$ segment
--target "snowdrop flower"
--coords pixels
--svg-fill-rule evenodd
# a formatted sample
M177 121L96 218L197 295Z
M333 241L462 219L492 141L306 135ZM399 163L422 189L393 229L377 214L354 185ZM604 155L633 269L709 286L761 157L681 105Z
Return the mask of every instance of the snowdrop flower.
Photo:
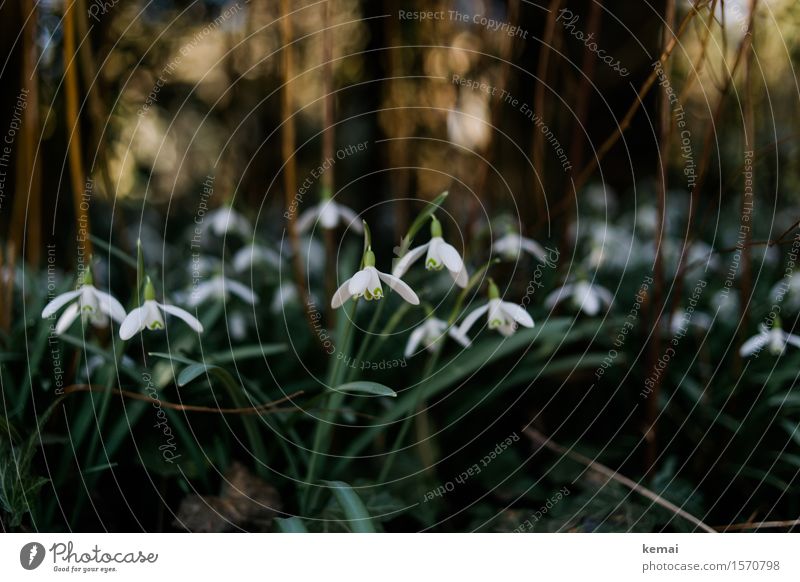
M546 261L547 254L544 248L537 242L513 232L509 233L497 240L494 245L495 251L509 261L517 260L523 250L541 261Z
M788 278L784 277L771 288L770 297L777 303L782 303L785 309L793 311L800 310L800 272L794 273Z
M787 344L790 344L796 347L800 347L800 336L785 332L780 328L780 321L776 319L771 329L762 323L759 327L759 332L744 342L740 349L740 355L745 357L753 355L760 351L763 347L768 346L769 350L772 355L782 355L785 351Z
M226 302L229 298L231 294L237 296L246 303L254 305L259 301L258 297L246 286L241 283L227 278L222 275L217 275L197 285L191 292L188 302L190 306L195 307L207 300L213 298Z
M281 266L281 257L278 252L270 248L256 244L251 244L242 248L236 252L232 259L234 269L239 272L243 272L257 264L262 264L277 268Z
M418 305L420 301L415 292L403 281L399 277L378 271L375 267L375 256L370 247L368 247L363 260L363 268L341 285L332 298L331 307L335 309L340 307L351 297L355 299L363 296L368 300L380 300L383 296L381 281L385 282L389 287L397 292L404 300L413 305Z
M690 326L694 327L697 329L706 330L710 328L712 323L712 319L708 314L698 311L688 311L682 308L678 308L670 317L667 323L670 333L674 336L681 336L685 334Z
M299 232L304 232L317 222L325 229L332 229L338 226L340 222L350 227L358 233L362 233L363 229L362 225L358 220L357 214L351 209L330 199L326 199L307 210L298 218L296 226Z
M144 292L144 303L129 313L122 323L119 334L122 340L129 340L136 334L146 329L151 330L157 330L164 329L165 325L163 314L173 315L181 319L197 333L201 333L203 328L200 322L188 312L175 306L155 302L155 290L148 276Z
M434 352L439 342L445 335L445 333L465 347L469 347L470 343L468 338L460 334L457 327L451 326L446 322L431 316L423 323L414 329L410 336L405 349L405 357L408 358L412 357L416 354L420 344L430 352Z
M570 297L572 304L576 309L582 310L587 315L592 316L596 315L600 310L603 305L610 306L612 302L613 298L610 292L605 288L587 281L582 280L575 283L565 285L557 289L549 294L545 301L545 306L551 309L557 304Z
M210 212L205 216L208 226L216 236L221 236L229 232L233 233L237 233L246 238L252 235L253 230L250 221L227 204Z
M498 288L490 278L489 283L489 301L469 314L458 329L457 334L465 339L468 332L482 315L488 314L488 329L495 330L507 337L515 333L519 325L529 328L534 327L534 322L530 315L519 305L501 300Z
M112 296L95 288L93 282L91 271L87 268L83 281L78 289L59 295L46 305L42 312L42 318L47 319L53 315L65 306L69 305L57 322L55 328L55 334L63 334L79 316L85 322L90 322L96 327L107 327L110 318L118 323L122 323L126 316L126 312L120 303Z
M417 261L427 251L425 266L427 270L442 270L445 266L459 287L465 288L468 283L468 274L461 256L454 247L443 240L441 224L436 217L431 216L431 240L427 243L410 250L398 260L393 270L393 276L402 277L413 263Z

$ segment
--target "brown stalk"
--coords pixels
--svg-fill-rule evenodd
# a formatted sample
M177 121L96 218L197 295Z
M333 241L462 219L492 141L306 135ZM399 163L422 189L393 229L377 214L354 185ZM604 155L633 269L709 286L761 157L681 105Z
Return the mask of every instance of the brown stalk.
M471 240L477 226L480 207L479 198L484 195L489 173L489 167L492 162L496 148L492 146L495 142L494 138L495 129L501 125L502 115L502 106L492 107L491 122L491 131L484 156L485 160L478 165L477 174L474 183L474 194L470 199L469 217L465 245ZM513 44L513 38L507 35L503 38L498 57L500 61L498 76L494 86L498 95L502 95L508 84L510 72ZM508 7L507 20L510 26L515 26L519 19L520 0L509 0Z
M587 49L584 49L576 101L574 108L575 119L569 158L572 167L582 167L583 163L585 135L585 125L588 114L591 88L591 81L594 75L596 60L596 55ZM565 218L562 229L561 243L564 253L569 253L570 239L569 235L576 201L572 193L565 193ZM599 40L602 12L602 0L594 0L591 5L589 16L587 22L587 33L593 33Z
M800 520L785 520L781 521L766 521L762 522L733 524L722 526L714 526L714 530L722 532L731 531L741 531L761 529L793 528L800 525Z
M568 450L540 432L532 428L526 428L524 432L536 445L545 447L559 455L565 456L608 478L617 482L634 492L652 501L656 504L668 510L674 514L688 521L700 529L709 533L716 533L716 531L696 517L670 502L651 490L610 468L600 463L571 450Z
M41 163L36 153L38 142L39 124L38 75L36 65L38 57L36 40L37 8L32 0L23 0L21 14L24 21L22 36L22 47L20 89L26 92L26 107L21 111L22 127L17 143L18 153L15 169L16 173L16 184L9 238L14 243L9 252L25 252L29 262L35 266L40 263L42 247Z
M331 5L334 0L327 0L322 6L323 11L322 60L322 69L324 101L322 148L322 161L333 159L335 150L335 130L334 126L335 112L335 102L332 61L333 57L333 43L331 25ZM326 297L332 297L336 289L336 269L329 266L335 265L336 257L336 247L333 230L324 228L324 241L327 267L325 275L325 281ZM335 183L334 178L334 167L332 164L321 176L321 186L325 197L333 196ZM334 328L336 311L331 311L329 325Z
M82 200L85 184L85 177L81 149L81 134L79 122L79 98L78 65L76 61L75 28L75 12L76 2L65 5L63 25L63 51L66 125L67 132L69 165L77 232L84 230L87 236L91 231L88 210L82 209ZM90 237L86 236L83 242L88 256L92 255L92 243Z
M103 393L116 394L122 397L153 403L167 409L190 412L245 415L283 412L287 409L276 409L277 405L290 401L296 397L302 395L303 391L296 392L278 400L253 407L237 408L220 408L192 405L185 405L167 402L134 392L121 389L109 389L88 385L72 385L64 388L64 395L82 392Z
M290 0L281 0L281 27L283 90L281 94L281 149L284 166L284 183L286 211L291 209L296 191L297 175L295 151L296 135L293 114L293 96L291 84L294 70L292 41L293 33ZM296 223L296 212L289 212L288 225L289 241L292 252L292 264L297 292L302 303L308 326L313 336L321 346L312 314L305 282L304 266Z
M548 87L547 79L548 75L551 50L555 34L557 13L562 6L563 0L551 0L548 7L549 11L540 47L540 53L537 65L536 78L537 80L533 100L534 104L533 109L542 119L546 118L546 91ZM544 134L540 131L534 131L533 135L531 155L535 173L533 181L533 204L538 217L545 216L546 210L544 183L545 183Z

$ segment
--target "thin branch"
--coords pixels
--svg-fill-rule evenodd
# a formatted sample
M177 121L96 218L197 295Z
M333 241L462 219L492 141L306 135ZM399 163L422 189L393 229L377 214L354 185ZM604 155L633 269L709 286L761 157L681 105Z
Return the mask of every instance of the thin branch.
M760 529L792 528L796 526L800 526L800 520L785 520L783 521L768 521L752 523L752 522L736 524L732 524L723 526L714 526L715 530L720 532L731 531L742 531Z
M693 524L698 528L710 533L716 533L716 531L696 517L670 502L651 490L600 463L573 451L567 449L553 441L545 435L530 427L523 432L536 444L542 446L560 455L565 456L608 478L617 482L638 494L649 499L655 503Z
M109 389L87 385L72 385L64 388L64 395L83 392L118 394L120 396L157 404L163 408L188 412L195 412L225 414L237 414L241 415L283 412L288 409L276 409L277 405L287 402L303 394L303 390L296 392L278 400L253 407L237 408L220 408L192 405L185 405L167 402L134 392L120 389Z

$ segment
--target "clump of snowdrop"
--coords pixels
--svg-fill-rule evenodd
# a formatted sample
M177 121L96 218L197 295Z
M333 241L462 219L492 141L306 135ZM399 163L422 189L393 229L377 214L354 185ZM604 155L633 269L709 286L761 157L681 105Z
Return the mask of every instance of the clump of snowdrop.
M379 271L375 268L375 256L369 242L369 230L366 231L367 242L362 261L362 268L350 278L343 283L335 293L331 301L331 307L335 309L339 308L350 298L357 299L363 297L368 300L380 300L383 296L382 281L399 294L404 300L413 305L418 305L420 301L416 293L403 281L397 276Z
M800 336L786 332L781 329L781 322L777 318L773 323L772 327L768 328L764 323L759 326L759 332L744 342L740 349L740 355L744 357L751 356L758 353L766 346L771 354L776 356L781 355L785 352L787 345L791 345L796 347L800 347Z
M120 327L119 335L122 340L129 340L136 334L144 330L160 330L165 328L164 316L168 314L177 317L182 320L197 333L201 333L204 329L199 320L186 311L175 306L155 302L155 289L148 276L145 283L144 296L144 303L139 307L132 310L125 318Z
M539 243L532 239L524 237L515 232L511 232L496 240L494 244L494 250L501 256L508 261L514 261L518 259L522 252L526 252L537 259L544 262L547 260L547 254L545 250Z
M68 306L56 323L55 332L60 335L67 331L74 321L80 317L84 323L88 322L97 328L108 327L110 318L120 324L125 320L126 313L121 304L109 294L99 290L94 286L91 270L87 267L83 280L78 289L59 295L46 305L42 312L42 318L46 319L52 316L64 307Z
M561 302L569 299L572 306L590 316L596 315L600 312L601 308L610 306L613 300L612 293L600 285L583 280L580 280L574 283L566 284L550 293L545 300L545 306L551 309Z
M404 354L406 358L410 358L417 354L420 346L432 353L436 351L442 339L448 336L455 340L465 347L469 347L470 343L469 339L462 334L457 327L449 325L447 322L431 316L423 323L414 329L410 335L406 346Z
M410 250L397 261L393 270L393 275L398 278L403 276L412 264L426 254L425 266L427 270L439 271L446 268L458 286L462 288L466 287L469 279L467 270L460 254L454 247L443 240L441 224L433 214L431 220L431 241Z
M494 281L489 279L488 302L470 313L464 320L456 333L462 338L466 338L468 332L483 315L487 315L489 329L497 331L507 337L513 335L517 330L519 325L529 328L534 327L534 322L530 315L519 305L501 300L499 290Z
M339 224L343 224L358 233L362 233L363 229L362 225L358 218L357 214L351 209L326 197L320 203L307 210L298 218L296 226L299 232L305 232L313 225L318 223L322 228L330 230L336 228Z

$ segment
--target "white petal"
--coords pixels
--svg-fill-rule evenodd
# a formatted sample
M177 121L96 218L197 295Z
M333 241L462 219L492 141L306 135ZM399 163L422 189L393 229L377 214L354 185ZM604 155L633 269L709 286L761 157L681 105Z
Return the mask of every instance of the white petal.
M457 326L453 326L449 328L448 333L449 336L465 347L470 347L472 342L466 334L462 333L461 329Z
M524 238L520 237L520 244L521 248L541 261L545 261L546 257L546 253L543 247L533 240L532 239Z
M365 295L369 298L376 299L381 299L383 296L383 289L380 280L379 273L375 267L368 267L365 269L369 274L369 281Z
M119 330L119 335L121 339L126 341L132 338L137 333L143 330L145 326L145 318L146 310L145 306L141 306L132 310L126 317L122 323Z
M343 305L352 295L349 290L351 279L348 279L340 286L332 298L331 302L331 306L333 309L337 309Z
M157 304L164 312L177 317L181 319L191 327L195 332L200 333L203 331L203 327L197 318L186 311L175 306L162 304Z
M534 321L524 308L518 305L508 302L501 302L500 307L508 316L521 325L530 328L534 327Z
M363 226L356 213L351 209L341 204L336 204L336 208L339 214L348 227L359 233L363 233Z
M497 240L494 245L494 249L498 254L509 255L518 255L520 248L518 236L512 233L504 236Z
M319 206L313 206L301 214L297 220L296 225L297 230L301 233L307 231L317 217L319 213Z
M119 301L109 294L96 289L94 291L98 299L100 310L104 313L108 315L118 323L120 323L126 318L126 313Z
M464 336L478 320L484 314L489 310L490 305L491 304L487 303L482 306L471 312L464 320L459 328L458 333L459 335Z
M429 270L437 270L443 268L443 262L440 251L441 245L444 245L443 240L439 237L433 237L429 243L427 255L426 257L425 268Z
M378 272L379 276L388 286L399 294L404 300L413 305L418 305L420 301L416 293L403 281L399 278L389 274Z
M57 296L49 303L45 307L42 312L42 318L48 318L58 311L65 305L76 298L82 293L82 289L67 292Z
M430 244L429 242L420 246L410 250L402 257L397 261L392 271L392 274L397 277L402 277L407 272L408 268L422 256L427 250Z
M426 334L426 330L423 324L412 331L406 346L404 354L405 358L411 358L416 352L419 345Z
M322 203L319 213L319 221L321 226L326 229L331 229L336 227L339 221L339 213L336 204L330 200Z
M785 333L785 342L792 345L796 347L800 347L800 336L795 335L790 333Z
M354 275L349 281L349 291L351 296L361 296L368 288L370 284L371 275L367 268L365 268Z
M246 286L236 281L225 279L223 284L232 293L240 298L247 303L254 305L258 303L259 301L258 297Z
M741 345L740 352L740 356L748 356L762 349L769 339L769 334L762 332L750 338Z
M218 294L221 294L217 279L212 279L198 284L191 292L187 303L191 306L198 306L212 296Z
M459 272L450 271L450 273L457 285L462 288L466 288L469 282L469 277L466 268L462 268Z
M583 294L583 300L581 303L580 307L587 315L594 316L599 312L601 306L599 298L591 288L588 288ZM576 301L579 300L576 293Z
M449 271L458 273L463 269L464 265L462 258L456 249L451 245L443 241L442 240L438 246L439 257Z
M572 294L574 286L570 284L561 287L555 290L549 294L545 300L545 306L548 308L552 308L558 303L562 301Z
M613 296L609 290L599 285L594 284L592 287L595 293L605 304L610 306L613 301Z
M67 308L56 323L55 332L56 334L60 335L67 331L75 320L80 314L78 303L73 303Z

